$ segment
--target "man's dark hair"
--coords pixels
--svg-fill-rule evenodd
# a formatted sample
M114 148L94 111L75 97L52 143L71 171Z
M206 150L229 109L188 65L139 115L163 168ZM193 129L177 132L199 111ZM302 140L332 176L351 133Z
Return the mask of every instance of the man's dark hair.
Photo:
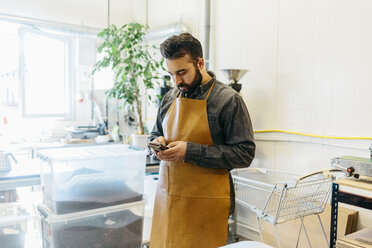
M196 65L199 59L203 57L202 47L200 42L194 37L189 33L182 33L179 35L174 35L170 37L166 40L160 45L160 50L163 57L170 60L183 57L187 54L189 54L194 65Z

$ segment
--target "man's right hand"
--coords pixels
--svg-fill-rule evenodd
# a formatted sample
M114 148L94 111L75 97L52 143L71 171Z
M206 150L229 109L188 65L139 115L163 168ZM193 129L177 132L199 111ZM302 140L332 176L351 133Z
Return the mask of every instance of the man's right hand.
M160 143L165 146L166 146L166 141L164 137L162 136L157 137L154 141Z
M166 141L164 137L162 136L160 136L158 137L152 141L157 142L165 146L166 146ZM159 159L157 155L158 152L151 148L152 153L156 155L155 156Z

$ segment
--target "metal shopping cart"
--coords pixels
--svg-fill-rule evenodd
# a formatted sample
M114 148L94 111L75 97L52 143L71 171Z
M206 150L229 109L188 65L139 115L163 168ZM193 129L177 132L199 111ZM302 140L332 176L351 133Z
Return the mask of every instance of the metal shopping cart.
M303 220L305 216L316 214L318 218L327 246L329 245L319 214L323 212L331 192L332 178L330 170L317 172L301 177L297 175L281 171L258 168L245 168L243 169L235 169L230 172L233 179L236 195L236 202L256 213L261 240L262 242L262 232L259 219L263 219L274 225L275 233L278 245L280 247L279 237L276 225L293 219L300 218L301 222L301 227L297 239L298 241L302 227L303 228L310 247L311 245Z

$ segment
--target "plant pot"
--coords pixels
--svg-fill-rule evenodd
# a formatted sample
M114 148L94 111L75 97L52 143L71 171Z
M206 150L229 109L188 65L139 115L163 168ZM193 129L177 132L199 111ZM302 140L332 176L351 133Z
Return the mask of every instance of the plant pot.
M142 148L147 149L147 138L150 136L148 135L132 134L132 145L137 147L141 147Z

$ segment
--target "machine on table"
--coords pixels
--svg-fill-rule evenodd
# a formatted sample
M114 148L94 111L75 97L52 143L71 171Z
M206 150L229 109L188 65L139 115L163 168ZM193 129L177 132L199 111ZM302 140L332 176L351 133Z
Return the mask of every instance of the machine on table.
M372 182L372 159L350 156L340 156L342 157L337 157L332 159L331 162L332 166L339 169L346 170L349 176L357 179L361 179Z

